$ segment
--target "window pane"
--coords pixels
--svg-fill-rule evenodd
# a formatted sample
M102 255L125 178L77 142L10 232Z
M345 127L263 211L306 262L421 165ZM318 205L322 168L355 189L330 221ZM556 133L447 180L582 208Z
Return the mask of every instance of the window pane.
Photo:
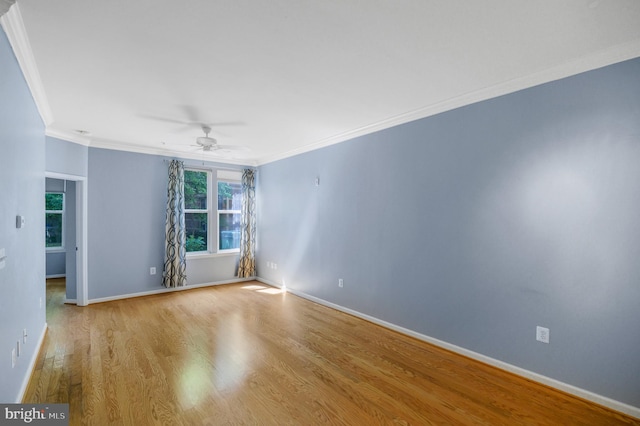
M185 170L184 174L185 180L184 188L185 192L185 209L207 209L207 173L198 171Z
M218 182L218 210L241 210L242 196L242 187L240 183L222 182Z
M186 251L188 252L207 251L207 213L185 213L186 235Z
M219 213L219 250L235 249L239 248L240 244L241 215L236 213Z
M62 213L46 213L46 232L45 236L46 240L46 247L62 247Z
M45 210L63 210L63 193L45 193Z

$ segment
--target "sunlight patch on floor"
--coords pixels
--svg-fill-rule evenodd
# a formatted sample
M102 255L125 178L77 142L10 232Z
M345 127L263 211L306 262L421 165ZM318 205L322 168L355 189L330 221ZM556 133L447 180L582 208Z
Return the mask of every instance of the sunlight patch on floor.
M254 285L246 285L248 286L243 286L242 289L255 291L257 292L274 295L275 294L281 294L286 293L286 287L281 288L277 288L268 286Z
M265 286L255 285L246 285L248 286L243 286L242 289L253 290L261 290L266 288Z
M278 294L283 293L283 291L282 289L274 288L265 288L267 289L257 290L257 291L262 293L273 294Z

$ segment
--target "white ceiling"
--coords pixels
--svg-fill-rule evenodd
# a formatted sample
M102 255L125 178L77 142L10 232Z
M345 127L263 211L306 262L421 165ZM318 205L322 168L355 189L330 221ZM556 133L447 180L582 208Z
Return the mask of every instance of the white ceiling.
M456 107L634 57L640 56L640 0L553 0L489 0L483 1L437 0L227 0L128 0L19 0L9 13L21 17L10 22L8 33L26 31L21 64L33 69L26 73L36 97L47 124L47 134L93 146L201 158L244 164L261 164ZM214 124L212 134L221 144L243 146L250 149L233 155L196 152L190 147L202 133L197 123ZM83 136L77 130L91 132Z

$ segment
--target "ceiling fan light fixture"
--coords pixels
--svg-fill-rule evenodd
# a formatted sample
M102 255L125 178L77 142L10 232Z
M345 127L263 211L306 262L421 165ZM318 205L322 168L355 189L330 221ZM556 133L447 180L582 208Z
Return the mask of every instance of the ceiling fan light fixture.
M206 136L202 137L198 137L196 140L197 144L198 144L204 147L210 147L217 144L217 140L213 138Z
M216 145L217 144L217 140L208 136L208 135L211 130L212 129L208 126L204 126L203 124L202 129L206 136L202 137L198 137L196 140L197 144L205 148L209 151L211 147Z

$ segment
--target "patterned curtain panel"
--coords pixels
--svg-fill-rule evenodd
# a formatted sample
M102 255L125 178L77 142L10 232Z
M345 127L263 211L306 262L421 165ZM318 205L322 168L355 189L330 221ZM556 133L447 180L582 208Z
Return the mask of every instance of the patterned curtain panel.
M184 186L184 165L182 161L172 160L169 166L169 179L167 197L166 220L165 261L164 266L163 285L166 287L177 287L186 285L186 249L185 216L184 211L185 207Z
M243 196L242 201L241 222L240 256L237 276L241 278L244 277L251 277L255 276L255 253L256 231L256 212L255 189L255 171L252 169L244 169L242 179L242 186Z

